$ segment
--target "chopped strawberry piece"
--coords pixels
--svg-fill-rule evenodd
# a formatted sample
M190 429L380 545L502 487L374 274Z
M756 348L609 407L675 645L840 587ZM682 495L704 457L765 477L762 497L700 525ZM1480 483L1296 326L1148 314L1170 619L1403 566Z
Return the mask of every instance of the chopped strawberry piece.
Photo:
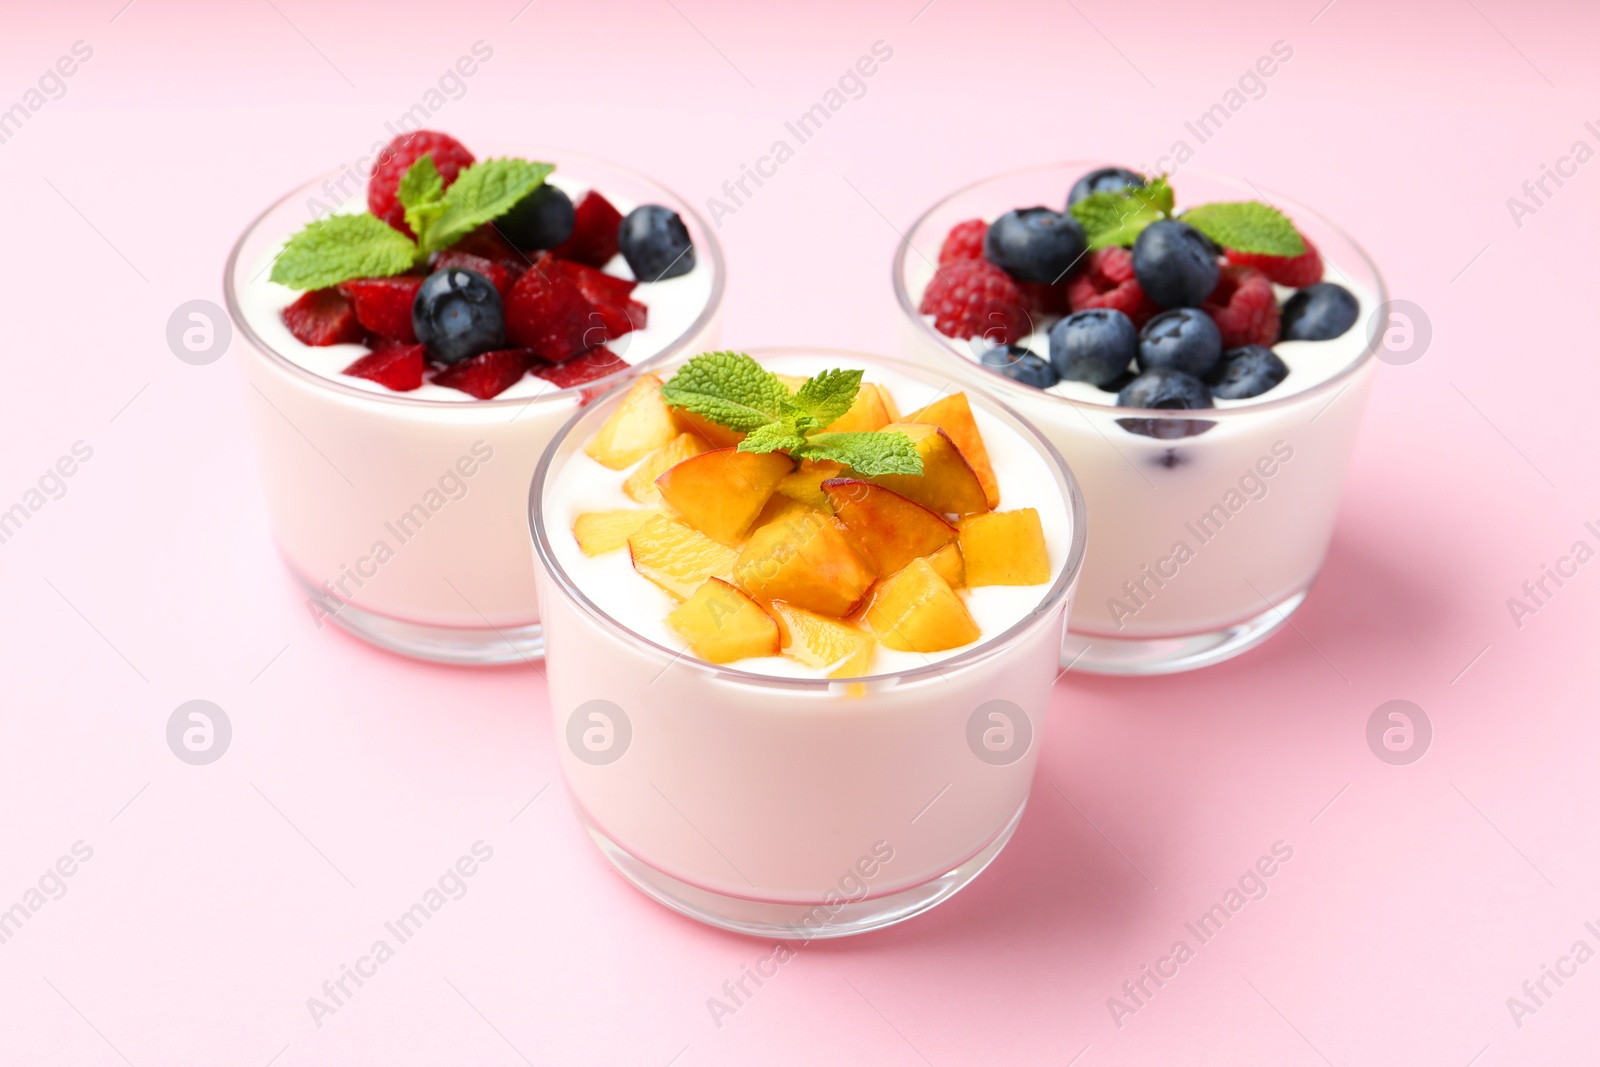
M574 284L590 304L588 347L612 341L636 329L643 329L647 322L648 310L644 304L630 298L637 282L610 275L586 265L545 256L538 261L536 268L544 272L563 274Z
M360 342L363 338L363 330L350 301L334 287L306 292L282 311L282 319L292 334L304 344L317 347Z
M452 364L436 372L432 378L433 384L458 389L479 399L488 400L498 395L524 376L531 363L531 353L524 349L507 349L486 352Z
M558 365L535 367L531 373L555 384L558 388L567 389L609 375L629 366L627 362L604 347L599 347Z
M408 236L414 236L404 220L405 211L398 199L398 185L406 172L422 155L430 155L445 187L451 186L461 171L475 162L474 156L457 140L445 134L426 130L418 130L400 134L379 152L373 167L367 189L368 208L372 214Z
M424 278L408 275L392 277L359 279L342 283L338 288L354 304L355 314L363 327L378 335L408 344L417 342L411 316L413 303Z
M484 257L452 249L448 249L439 253L432 262L432 266L435 271L450 268L457 268L469 270L479 274L488 279L504 299L517 278L504 266Z
M623 216L607 199L592 189L585 193L575 206L575 225L569 238L551 252L557 257L598 268L603 266L618 253L618 233Z
M542 262L518 279L505 301L505 333L512 343L531 350L537 358L548 363L559 363L604 342L599 324L591 321L591 305L565 271L542 269Z
M418 344L392 344L361 357L344 369L343 374L376 382L398 392L411 391L421 386L423 377L425 347Z
M509 272L514 283L530 266L530 259L511 245L494 227L492 223L481 226L459 240L446 251L469 254L494 262Z
M1036 315L1063 315L1068 312L1070 303L1066 285L1041 282L1019 282L1017 284L1025 309Z
M594 304L624 305L630 298L638 282L608 274L600 270L577 262L554 260L567 271L587 299Z

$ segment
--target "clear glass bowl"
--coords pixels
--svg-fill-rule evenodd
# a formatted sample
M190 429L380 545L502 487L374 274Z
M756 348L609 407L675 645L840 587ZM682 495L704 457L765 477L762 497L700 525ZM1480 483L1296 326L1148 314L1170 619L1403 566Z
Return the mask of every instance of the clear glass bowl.
M696 270L711 272L709 300L690 326L656 353L602 379L533 397L438 401L372 389L298 366L252 325L249 292L282 242L312 218L311 204L327 204L330 188L338 188L365 204L365 184L352 189L348 170L313 179L270 207L244 231L228 259L224 284L229 313L246 344L239 350L269 515L279 553L305 592L307 607L319 627L330 622L382 648L434 662L485 665L525 661L541 655L543 644L524 513L525 491L539 457L558 428L589 398L644 371L716 344L725 274L723 256L714 234L687 202L631 169L566 151L536 146L504 146L479 157L510 155L555 162L556 175L599 190L619 206L658 202L679 213L689 230L698 258ZM648 305L650 285L637 291ZM626 343L613 348L629 359Z
M1363 291L1370 300L1352 331L1365 331L1365 345L1341 372L1306 390L1173 418L1173 412L1118 408L1110 392L1100 404L1043 392L980 368L974 356L988 344L945 337L917 311L946 233L955 223L1037 204L1060 208L1077 177L1105 163L1072 161L1007 172L970 185L934 205L911 227L895 253L893 276L903 356L992 392L1034 424L1066 457L1083 490L1092 534L1063 649L1062 665L1099 674L1155 674L1198 668L1230 658L1263 641L1303 602L1326 554L1379 343L1375 314L1388 298L1376 267L1353 240L1312 210L1238 180L1186 169L1172 177L1180 207L1219 200L1271 199L1321 251L1328 279Z
M547 644L546 668L557 751L577 810L603 854L629 881L655 900L710 925L752 934L803 939L844 936L895 923L937 905L975 877L1007 843L1028 796L1058 664L1065 615L1084 549L1083 505L1073 477L1049 443L1010 410L982 394L969 397L980 419L1012 429L1043 459L1068 521L1058 573L1028 616L964 651L913 669L848 680L776 677L710 664L637 634L600 608L562 564L553 540L572 533L546 525L546 502L563 469L617 406L620 389L591 405L560 431L534 475L528 503ZM792 349L753 352L762 361L821 356L831 366L878 368L929 387L929 400L949 381L906 363L848 352Z

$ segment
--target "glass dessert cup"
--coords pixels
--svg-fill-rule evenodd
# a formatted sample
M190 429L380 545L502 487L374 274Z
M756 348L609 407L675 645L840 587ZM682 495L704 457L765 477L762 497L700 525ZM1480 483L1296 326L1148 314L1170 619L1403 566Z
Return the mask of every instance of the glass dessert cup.
M975 355L991 345L982 338L946 338L917 310L942 240L953 224L974 217L992 219L1013 208L1044 204L1059 209L1076 178L1101 164L1084 161L1021 169L977 182L933 206L913 225L897 250L892 272L905 357L991 392L1035 425L1064 455L1082 487L1092 532L1063 647L1062 666L1093 673L1139 675L1185 671L1224 661L1268 639L1304 601L1328 551L1341 491L1373 375L1379 338L1369 327L1387 296L1377 269L1353 240L1315 212L1274 194L1266 194L1319 249L1326 265L1325 278L1359 293L1364 306L1349 335L1361 334L1359 350L1340 371L1300 392L1277 389L1236 406L1181 412L1116 407L1113 391L1099 404L1042 391L981 368ZM1248 183L1185 169L1171 177L1183 204L1264 198Z
M282 558L305 592L307 608L321 627L327 621L388 651L437 662L477 666L521 662L543 655L543 640L523 509L526 489L539 457L558 429L589 399L654 367L716 344L724 279L723 255L712 232L687 203L640 174L610 163L559 150L513 146L486 153L555 161L558 177L602 191L621 206L647 202L665 205L680 214L695 245L699 271L711 271L708 300L685 329L646 357L630 352L631 333L608 346L632 365L579 386L530 396L451 400L424 399L309 370L288 357L261 322L262 310L248 296L283 240L313 217L307 206L321 201L324 213L330 188L340 189L364 205L364 185L350 191L350 172L333 172L291 192L251 223L228 257L224 285L229 312L245 341L239 351L271 527Z
M603 855L641 892L681 913L714 926L753 935L803 939L846 936L897 923L939 904L972 880L1001 850L1018 823L1029 792L1058 663L1061 636L1085 541L1081 498L1071 474L1047 441L1009 410L980 394L967 394L980 419L1008 428L1040 462L1040 494L1056 494L1065 523L1051 583L1038 586L1036 606L1008 628L985 634L978 643L908 669L848 679L777 676L707 663L634 632L600 607L563 560L554 538L571 538L554 505L563 470L616 407L623 391L616 390L575 417L556 437L533 478L529 510L548 650L546 665L557 750L573 803ZM949 379L892 359L820 350L770 350L751 354L781 371L785 357L822 357L831 366L875 368L929 388L930 401Z

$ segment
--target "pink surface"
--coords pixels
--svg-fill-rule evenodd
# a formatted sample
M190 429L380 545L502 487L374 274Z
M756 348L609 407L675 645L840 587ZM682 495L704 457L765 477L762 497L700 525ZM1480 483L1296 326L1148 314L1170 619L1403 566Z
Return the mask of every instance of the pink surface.
M1506 1002L1583 942L1600 951L1600 730L1593 715L1600 564L1587 563L1519 626L1506 602L1579 539L1600 547L1592 396L1600 384L1591 311L1600 163L1589 162L1518 220L1506 201L1581 140L1600 149L1593 47L1600 22L1588 4L1348 0L1239 4L1196 24L1193 5L1079 3L1002 12L967 0L811 6L791 12L703 0L651 4L387 3L377 19L298 0L238 5L103 0L7 14L0 108L82 39L94 54L0 149L8 208L0 507L10 507L80 440L94 453L0 550L0 597L6 608L0 908L9 907L81 840L93 853L0 949L0 1062L80 1065L554 1063L1576 1064L1600 1056L1600 962L1588 961L1516 1020ZM886 349L894 336L887 267L898 229L948 189L1002 167L1085 154L1152 163L1278 39L1295 54L1193 159L1294 194L1347 226L1434 324L1433 346L1418 363L1381 369L1328 566L1294 627L1235 663L1177 679L1061 681L1031 805L1013 844L973 887L923 919L861 940L807 946L719 1027L706 1003L772 946L703 928L649 903L611 873L581 834L557 777L542 679L533 669L474 672L409 664L312 624L269 545L234 354L203 367L175 360L163 336L174 307L219 295L222 258L245 222L287 187L365 149L480 38L495 53L432 122L465 138L561 143L634 164L700 204L755 160L878 39L894 57L720 229L730 260L726 340ZM494 850L467 887L319 1028L305 1005L479 839ZM174 759L163 732L174 707L195 697L217 702L234 723L232 748L205 768ZM1367 749L1365 723L1378 704L1400 697L1426 709L1435 737L1421 762L1391 767ZM1294 857L1204 946L1185 930L1280 840ZM1107 1001L1182 938L1195 956L1119 1027Z

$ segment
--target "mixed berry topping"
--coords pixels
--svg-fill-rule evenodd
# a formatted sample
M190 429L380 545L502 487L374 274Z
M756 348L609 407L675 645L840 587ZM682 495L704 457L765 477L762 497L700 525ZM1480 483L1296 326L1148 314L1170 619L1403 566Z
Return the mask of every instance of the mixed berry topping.
M646 203L625 216L600 193L589 189L574 203L564 190L545 182L554 165L517 159L477 160L458 140L432 130L398 136L378 155L367 189L368 214L331 214L290 237L272 266L272 281L303 292L281 315L292 336L309 347L360 343L369 349L342 372L402 393L428 382L482 399L494 398L530 373L562 389L577 388L628 366L607 344L648 324L648 308L636 295L637 284L682 276L697 268L694 245L683 220L668 208Z
M1065 213L1042 207L1017 208L989 221L971 218L952 225L939 251L937 271L922 295L920 310L940 333L955 339L981 338L991 346L977 357L982 367L1040 390L1078 381L1114 394L1120 407L1193 409L1213 407L1213 400L1244 400L1267 394L1288 378L1291 369L1271 348L1279 342L1328 340L1348 332L1361 314L1358 299L1340 285L1322 281L1324 266L1320 251L1276 208L1260 202L1209 203L1174 211L1174 192L1164 176L1151 178L1126 168L1105 166L1082 175L1069 191ZM1202 432L1213 424L1202 420L1118 419L1128 431L1164 438ZM1046 331L1048 360L1022 345L1038 328Z

